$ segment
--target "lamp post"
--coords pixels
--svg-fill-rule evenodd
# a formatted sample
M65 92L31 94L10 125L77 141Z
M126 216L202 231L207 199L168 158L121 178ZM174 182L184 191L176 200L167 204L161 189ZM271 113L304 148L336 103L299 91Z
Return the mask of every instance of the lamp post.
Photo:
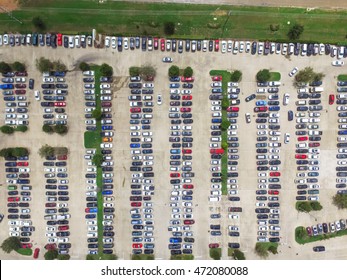
M225 27L231 15L231 12L233 11L229 10L228 13L228 15L222 29L222 37L221 35L222 39L224 34L225 28Z

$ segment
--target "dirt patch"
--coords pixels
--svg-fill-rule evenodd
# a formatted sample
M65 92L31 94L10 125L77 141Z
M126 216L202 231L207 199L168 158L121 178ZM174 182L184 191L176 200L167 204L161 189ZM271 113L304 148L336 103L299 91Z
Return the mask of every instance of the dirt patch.
M214 16L226 16L228 13L228 11L224 10L220 10L219 9L215 10L212 14Z
M0 13L2 13L15 10L18 8L18 4L17 0L0 0Z

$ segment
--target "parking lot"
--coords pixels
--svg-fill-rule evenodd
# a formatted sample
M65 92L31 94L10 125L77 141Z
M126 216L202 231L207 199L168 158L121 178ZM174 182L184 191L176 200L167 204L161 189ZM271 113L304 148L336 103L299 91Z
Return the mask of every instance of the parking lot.
M138 124L130 124L129 99L130 94L128 72L129 66L153 65L157 72L153 90L153 117L151 121L153 160L153 176L154 193L151 197L154 225L153 236L154 252L156 259L170 259L168 246L172 233L167 230L173 215L170 197L175 189L170 183L170 173L176 173L170 167L172 143L168 140L172 131L170 113L170 83L167 73L170 64L161 62L164 56L172 57L173 63L181 68L191 66L194 71L191 112L193 123L176 125L191 125L193 141L191 164L194 175L191 182L194 186L191 208L194 220L190 230L194 237L193 254L196 259L209 259L209 244L217 242L222 249L222 258L227 259L227 248L230 241L227 228L232 224L228 216L228 207L237 205L228 200L228 196L222 196L221 201L209 202L211 191L210 151L211 135L211 102L209 98L212 80L209 71L214 69L223 70L239 70L243 72L239 96L240 101L237 123L237 131L239 156L237 168L238 176L238 205L243 208L238 221L240 247L248 259L258 259L254 252L254 246L257 241L258 225L255 211L259 177L256 162L256 141L259 136L254 109L255 101L245 102L245 98L258 90L255 75L259 70L265 68L281 73L279 92L280 111L278 117L281 131L279 152L281 161L280 218L280 253L269 257L275 259L345 259L344 237L318 242L328 248L324 254L313 254L311 245L298 245L294 239L294 228L300 225L305 226L344 219L343 212L331 205L331 198L336 192L337 141L338 133L338 105L329 105L329 94L336 94L336 77L347 72L344 67L332 67L331 62L335 59L325 55L308 56L259 55L213 52L177 53L156 51L126 50L119 52L114 49L76 49L33 47L24 46L12 48L1 46L0 52L7 62L22 61L27 65L28 78L35 79L35 90L41 90L42 74L36 70L34 60L42 56L63 61L69 70L65 77L69 92L66 98L69 131L66 136L50 135L42 132L43 114L40 101L36 100L33 91L28 92L29 112L29 129L26 133L16 132L10 136L2 134L2 147L27 147L30 151L29 162L32 190L30 206L33 225L35 229L30 239L34 246L42 249L47 242L44 203L45 198L43 160L38 154L39 148L45 144L68 147L69 153L67 159L69 206L70 255L72 259L85 259L88 250L87 239L88 228L85 222L86 195L85 176L89 167L84 158L86 151L83 144L83 134L86 128L85 109L83 95L83 76L77 65L82 61L100 65L105 62L114 68L112 109L113 131L112 154L114 162L113 175L115 213L114 218L114 251L120 259L130 259L134 248L131 234L133 230L130 201L132 178L130 167L133 162L130 145L132 137L130 127ZM319 130L323 132L320 143L319 166L319 200L324 210L310 214L297 213L294 207L298 195L295 181L298 171L295 156L298 142L296 133L297 107L297 89L293 87L293 78L287 74L295 67L302 69L307 66L325 74L322 86L324 90L319 98L324 109L320 111ZM213 213L220 213L221 237L211 238L210 233ZM1 189L1 213L7 213L7 191L5 187ZM6 214L1 226L0 241L8 237L8 220ZM294 111L294 121L287 121L288 110ZM283 105L284 93L289 93L289 105ZM245 113L251 113L251 122L246 124ZM284 143L285 132L290 134L289 144ZM0 102L1 115L5 116L4 102ZM1 186L6 186L6 176L1 176ZM162 104L157 103L158 94L162 95ZM185 211L180 203L181 215ZM8 258L1 251L1 258Z

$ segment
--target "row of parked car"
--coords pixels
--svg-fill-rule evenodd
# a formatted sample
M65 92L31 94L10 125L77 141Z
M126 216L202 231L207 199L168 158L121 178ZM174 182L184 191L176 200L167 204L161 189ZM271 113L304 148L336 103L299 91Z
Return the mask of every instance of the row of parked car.
M5 111L5 125L15 126L20 125L29 125L28 117L28 100L26 95L28 79L27 78L27 72L8 72L1 74L4 76L1 80L4 84L0 84L0 88L4 96L3 98L6 104ZM29 88L33 88L33 80L29 78Z
M266 83L258 83L257 95L249 96L246 101L249 102L253 99L256 99L255 103L254 112L256 116L257 133L256 134L256 162L258 174L258 188L256 191L256 205L255 212L257 215L257 242L278 242L280 237L280 206L279 197L281 186L281 172L280 167L281 163L280 154L280 149L282 145L281 141L280 120L280 106L279 95L281 82L275 81Z
M337 104L336 108L338 112L338 124L337 147L337 152L336 159L337 157L336 177L337 175L336 182L337 194L347 194L347 188L346 190L347 183L347 179L345 178L347 174L347 136L346 138L347 132L347 95L342 92L347 91L347 82L342 81L338 81L337 84L338 88L337 89L338 93L336 95L336 104ZM329 104L334 104L335 95L330 95Z
M319 200L319 189L320 187L319 180L320 160L319 162L320 154L320 143L323 132L321 131L319 126L321 113L319 112L324 108L321 104L321 95L324 89L321 82L316 82L315 86L305 86L298 89L298 101L296 101L297 110L296 117L296 133L297 138L295 159L297 166L297 170L295 182L297 187L297 193L296 200L306 200L315 201Z
M130 133L131 141L130 145L132 162L130 167L131 175L131 193L130 200L131 208L130 213L132 230L132 254L153 254L155 246L153 211L152 197L155 192L154 175L154 159L152 146L153 134L151 127L151 123L153 116L153 111L154 105L153 101L154 89L154 83L149 83L143 82L140 76L130 77L129 89L130 88L129 96L130 114ZM135 97L138 99L133 99Z
M346 228L346 225L347 219L342 219L327 223L319 223L319 224L306 227L306 231L309 236L315 236L332 233L347 229Z
M29 159L28 155L23 157L5 157L5 169L7 190L8 190L7 204L9 232L9 236L14 236L19 238L22 248L31 248L33 244L32 245L30 236L35 229L31 220L31 211L30 206L32 186L30 184L30 176Z
M43 108L43 124L48 125L67 125L67 121L68 117L65 110L66 102L66 97L68 93L68 85L65 79L65 72L45 72L43 74L41 87L42 91L42 100L41 105ZM37 101L41 100L41 94L39 90L35 90L34 93L35 98ZM58 108L52 108L56 106Z
M195 223L192 205L194 188L193 179L193 157L192 153L193 141L192 122L193 124L192 114L194 78L187 79L183 77L170 77L169 89L170 93L170 98L169 117L171 122L169 142L171 143L170 156L170 183L172 188L170 198L171 214L168 229L171 234L169 241L168 247L172 255L181 254L193 254L193 249L195 240L193 236L192 225Z
M47 222L45 235L47 239L48 246L57 248L59 254L68 254L71 247L71 244L69 238L70 234L69 227L69 219L70 217L68 205L69 199L69 183L67 169L67 155L60 155L58 156L47 156L43 164L44 177L46 181L45 188L46 201L45 206L45 215L44 217Z

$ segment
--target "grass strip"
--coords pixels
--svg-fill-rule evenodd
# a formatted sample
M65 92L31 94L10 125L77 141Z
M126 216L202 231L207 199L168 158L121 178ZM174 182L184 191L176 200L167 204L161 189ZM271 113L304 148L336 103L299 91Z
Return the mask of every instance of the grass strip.
M11 12L13 16L23 22L23 25L12 19L5 13L0 14L0 33L11 32L28 33L35 29L31 20L38 15L45 24L45 32L61 32L66 34L85 33L91 33L94 27L99 33L128 36L141 35L165 36L163 25L167 22L175 22L175 38L229 38L242 39L246 38L258 40L288 41L287 33L295 22L304 26L304 31L299 41L347 44L346 36L347 12L341 9L337 11L316 9L309 11L304 8L286 8L270 7L188 4L106 1L102 4L98 1L72 0L36 0L27 2L19 9Z
M281 74L278 72L270 72L270 79L268 80L273 81L280 81L281 77Z
M194 260L194 255L188 254L183 254L181 255L174 255L170 257L170 260Z
M339 74L337 78L338 80L339 81L347 81L347 74L341 74L340 75Z
M320 241L342 236L347 235L347 229L334 232L334 233L323 234L315 236L308 236L304 227L300 226L295 229L295 241L299 244L303 244ZM307 234L302 234L303 232Z
M228 166L227 161L228 163L228 158L227 151L225 151L222 156L221 163L222 183L222 193L223 195L227 195L227 180ZM223 70L211 70L210 73L211 76L222 76L222 93L224 97L228 95L227 90L228 86L227 85L230 80L231 76L231 73L227 71ZM222 122L226 120L228 120L227 113L226 109L222 109ZM222 131L222 143L227 141L227 129L226 131Z

